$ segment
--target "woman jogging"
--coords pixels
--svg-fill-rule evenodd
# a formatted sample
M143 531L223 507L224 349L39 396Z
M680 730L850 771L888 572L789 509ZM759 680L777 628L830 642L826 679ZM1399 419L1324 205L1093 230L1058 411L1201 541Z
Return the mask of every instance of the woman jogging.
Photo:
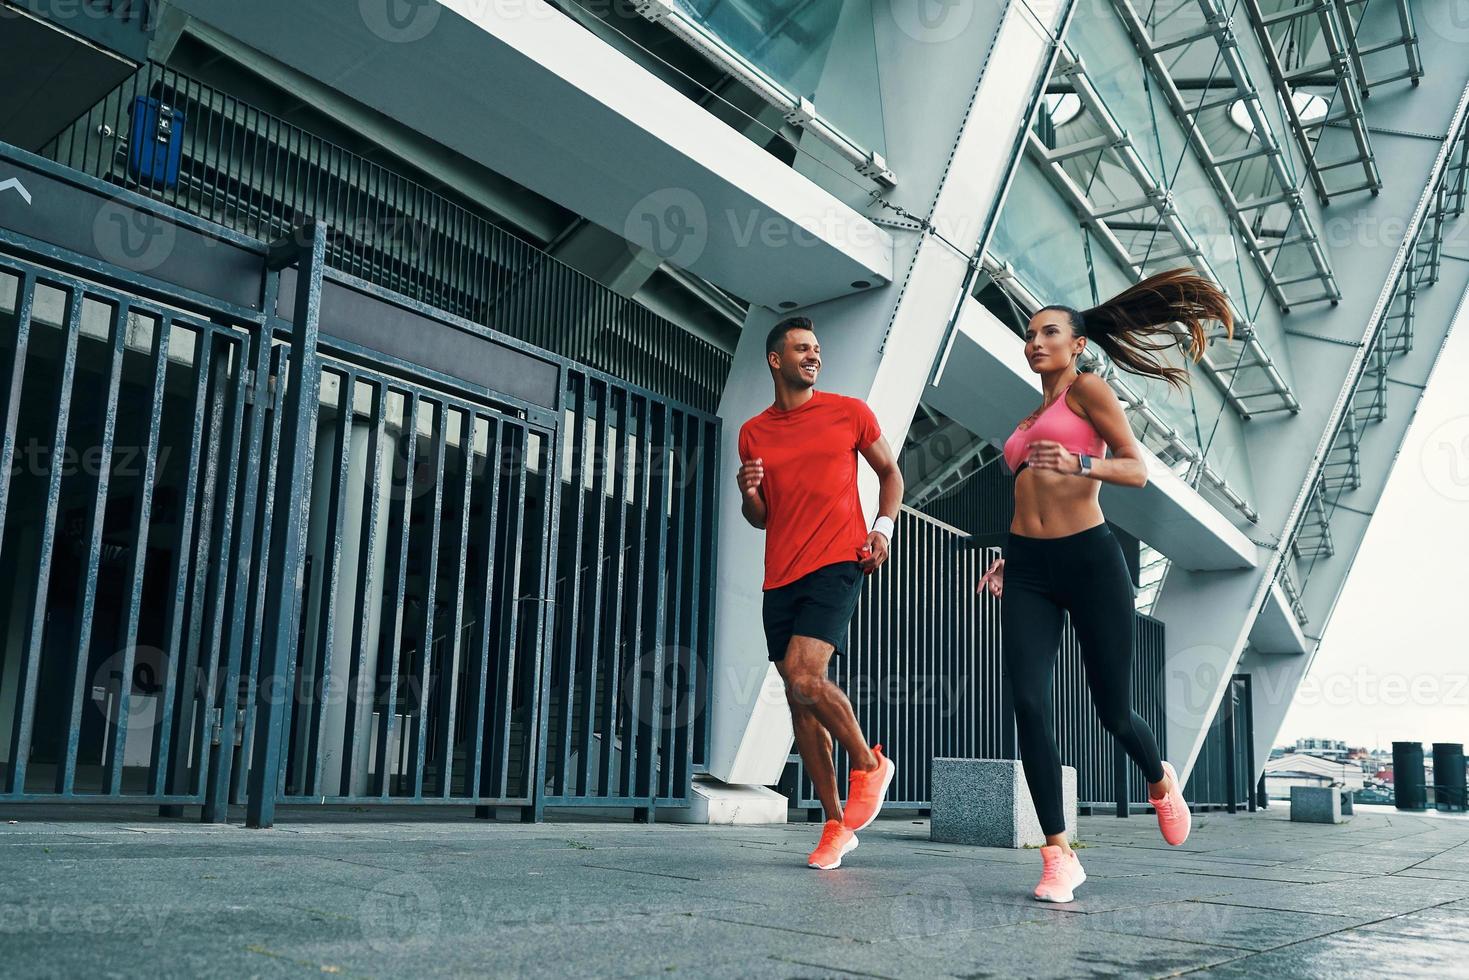
M1232 314L1218 286L1185 268L1155 275L1085 312L1058 305L1043 308L1030 318L1025 335L1028 364L1042 379L1043 405L1021 422L1003 446L1006 463L1014 472L1015 511L1002 557L989 568L977 586L1001 598L1002 650L1005 679L1010 687L1024 772L1048 844L1040 849L1045 867L1034 897L1042 901L1069 902L1086 875L1067 838L1062 802L1061 764L1053 732L1052 688L1064 613L1069 613L1080 645L1087 681L1101 722L1144 773L1163 836L1170 845L1183 844L1190 830L1190 814L1171 764L1161 760L1154 734L1130 703L1135 596L1125 558L1099 507L1100 482L1140 488L1148 483L1144 461L1117 397L1100 377L1078 372L1078 358L1092 341L1122 370L1162 379L1179 388L1189 380L1187 372L1154 356L1177 346L1197 361L1206 345L1203 321L1218 320L1232 337ZM1175 322L1187 328L1183 336L1173 331Z

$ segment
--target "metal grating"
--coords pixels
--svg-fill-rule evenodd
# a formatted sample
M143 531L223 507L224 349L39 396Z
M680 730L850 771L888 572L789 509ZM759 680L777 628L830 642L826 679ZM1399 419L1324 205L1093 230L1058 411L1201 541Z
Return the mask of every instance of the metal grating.
M1382 187L1362 104L1369 90L1349 19L1340 0L1310 0L1304 3L1274 0L1243 0L1291 129L1305 157L1313 186L1323 205L1333 196L1362 191L1376 193ZM1348 128L1352 137L1351 149L1346 155L1324 160L1316 155L1322 135L1329 126ZM1308 112L1317 98L1325 100L1325 111Z
M1276 303L1284 312L1297 305L1339 301L1341 295L1318 233L1301 196L1292 163L1275 136L1258 91L1242 58L1231 22L1214 0L1188 0L1203 20L1199 27L1186 29L1181 36L1159 39L1130 0L1113 0L1139 54L1160 83L1166 101L1232 221L1237 236L1263 276ZM1223 73L1213 70L1195 99L1185 97L1170 66L1190 65L1213 50L1213 64L1224 67ZM1253 132L1246 133L1235 126L1213 127L1200 124L1210 116L1224 118L1238 106L1245 108ZM1219 146L1223 139L1244 146ZM1196 45L1204 46L1204 52L1191 52Z
M1154 176L1087 76L1085 66L1069 47L1063 49L1049 89L1075 94L1092 124L1104 133L1100 137L1049 147L1034 129L1027 136L1027 150L1106 251L1138 280L1187 260L1229 293L1175 208L1171 190ZM1299 401L1256 336L1252 321L1237 298L1230 298L1235 317L1234 340L1226 340L1221 332L1212 337L1199 364L1241 419L1272 412L1299 412ZM1115 189L1094 178L1102 167L1123 186Z

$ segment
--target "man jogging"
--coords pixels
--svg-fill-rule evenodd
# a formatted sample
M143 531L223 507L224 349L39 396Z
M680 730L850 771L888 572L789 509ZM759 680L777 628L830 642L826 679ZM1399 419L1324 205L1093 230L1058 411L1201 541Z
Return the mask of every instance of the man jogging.
M895 769L878 744L869 748L845 693L826 676L830 657L841 652L865 576L886 562L895 519L903 496L903 480L894 456L870 408L862 400L814 390L822 354L810 318L792 316L776 325L768 335L766 351L775 389L774 404L741 426L738 444L743 515L752 526L766 531L763 619L769 655L784 681L797 747L827 817L819 845L808 858L808 866L830 871L858 844L854 833L867 827L878 814ZM880 478L879 516L869 534L859 504L856 455L860 452ZM845 810L838 796L832 750L833 736L847 752L851 766Z

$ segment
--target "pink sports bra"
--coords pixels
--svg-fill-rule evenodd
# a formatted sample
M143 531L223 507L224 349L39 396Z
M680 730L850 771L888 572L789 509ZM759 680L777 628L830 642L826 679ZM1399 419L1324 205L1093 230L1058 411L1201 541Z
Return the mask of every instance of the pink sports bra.
M1023 421L1004 443L1003 454L1007 464L1015 474L1028 465L1025 461L1031 445L1037 441L1051 441L1059 443L1071 453L1084 453L1097 458L1104 457L1106 450L1105 442L1092 424L1065 405L1066 394L1072 385L1068 385L1054 401L1039 412L1027 427ZM1064 409L1057 411L1058 404Z

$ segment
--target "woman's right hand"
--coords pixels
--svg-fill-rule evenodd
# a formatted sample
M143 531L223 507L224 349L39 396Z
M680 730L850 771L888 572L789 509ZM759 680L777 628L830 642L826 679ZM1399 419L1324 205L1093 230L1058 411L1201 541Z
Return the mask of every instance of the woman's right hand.
M987 587L991 595L997 598L1001 597L1003 588L1003 580L1004 558L995 560L980 580L976 587L976 593L982 593Z

